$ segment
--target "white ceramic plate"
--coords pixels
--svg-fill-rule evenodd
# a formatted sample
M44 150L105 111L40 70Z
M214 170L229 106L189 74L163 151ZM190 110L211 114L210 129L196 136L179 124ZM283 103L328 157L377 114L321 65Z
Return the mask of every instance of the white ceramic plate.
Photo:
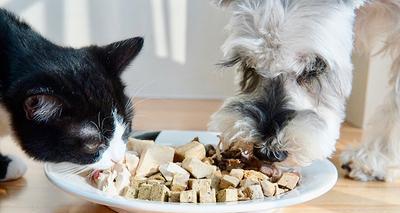
M51 182L63 190L73 195L92 202L108 206L113 209L122 212L169 212L184 213L189 212L193 213L198 212L230 212L245 212L266 211L302 203L318 197L329 191L335 184L337 180L337 171L334 165L328 160L315 161L311 166L305 167L300 170L302 177L301 181L296 189L276 198L266 198L258 200L210 204L194 204L166 203L138 200L128 200L119 196L111 197L87 183L86 179L78 175L60 175L57 171L57 164L46 163L44 169L46 175ZM200 141L211 144L216 144L218 140L216 133L192 131L162 131L157 138L156 143L170 145L177 145L186 143L196 136L200 136Z

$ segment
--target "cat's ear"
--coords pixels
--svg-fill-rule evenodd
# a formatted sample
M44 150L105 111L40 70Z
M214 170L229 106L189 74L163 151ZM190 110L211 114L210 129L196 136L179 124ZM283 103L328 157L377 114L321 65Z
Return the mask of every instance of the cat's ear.
M104 65L106 67L107 71L113 74L120 75L127 66L138 54L141 50L143 46L144 38L140 37L133 38L121 41L115 42L105 46L99 47L96 50L97 55L99 56L101 61Z
M58 117L61 114L62 110L62 102L56 97L49 95L42 94L40 95L34 95L29 97L25 99L24 104L24 109L26 117L28 120L32 120L40 122L45 122Z

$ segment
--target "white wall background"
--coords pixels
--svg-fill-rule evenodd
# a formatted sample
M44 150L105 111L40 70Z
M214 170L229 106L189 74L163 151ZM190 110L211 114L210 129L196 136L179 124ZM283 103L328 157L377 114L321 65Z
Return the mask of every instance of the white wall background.
M221 73L215 65L221 57L220 47L225 38L224 27L227 22L228 14L210 5L208 0L52 0L0 0L0 6L16 13L43 35L58 44L79 47L91 44L106 44L118 40L140 35L145 37L145 45L142 53L123 75L124 80L128 86L127 90L128 94L143 97L174 98L224 98L234 93L233 77L234 73L230 70Z
M383 53L377 54L385 44L386 39L384 35L382 38L377 40L375 44L370 46L374 46L371 57L356 52L353 54L354 72L354 76L352 94L349 99L347 107L347 121L348 121L358 127L365 128L372 117L375 113L377 108L382 104L389 90L388 84L391 66L394 60L389 54Z

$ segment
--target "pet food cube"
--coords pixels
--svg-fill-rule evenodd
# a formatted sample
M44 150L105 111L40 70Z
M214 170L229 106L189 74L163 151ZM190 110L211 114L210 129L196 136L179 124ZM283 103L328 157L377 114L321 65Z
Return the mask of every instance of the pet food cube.
M202 158L202 162L207 163L205 164L211 165L215 162L214 161L212 158L208 157L207 157L203 159Z
M152 187L151 191L150 200L155 201L168 201L168 199L169 189L163 184L154 184Z
M244 170L242 169L232 169L230 172L230 176L232 176L238 178L240 180L242 180L244 175Z
M276 191L275 195L279 195L285 193L286 191L284 189L277 187L276 186Z
M283 173L281 178L278 180L277 184L280 186L287 188L291 190L295 188L300 178L298 174L294 173Z
M189 175L179 174L175 174L172 181L171 188L172 191L182 191L186 190L189 178Z
M245 170L244 173L243 178L248 179L254 179L260 181L265 180L269 180L269 177L262 173L254 170Z
M211 189L211 179L189 179L188 184L188 188L191 190L195 190L193 191L199 192L202 188L206 190L209 189Z
M150 200L151 196L151 193L153 185L145 183L141 185L138 190L138 199L145 200Z
M248 186L244 189L244 193L253 200L257 199L261 199L265 197L264 196L262 189L260 185L250 185L252 186Z
M136 171L136 169L140 160L138 156L137 156L135 152L129 151L125 153L125 163L129 171L132 175L134 175Z
M163 184L166 184L164 185L170 188L172 184L172 181L167 181Z
M228 175L223 175L221 179L220 178L219 188L224 189L231 187L235 188L236 187L237 187L240 181L238 178Z
M137 198L138 194L138 189L133 187L127 187L124 189L123 196L124 197L129 199L133 199Z
M217 201L220 202L226 202L237 201L238 199L238 190L236 189L222 189L224 190L220 190L217 194Z
M154 141L150 140L141 140L129 137L127 144L127 150L129 151L136 152L140 157L142 154L142 153L152 146L154 145Z
M148 180L155 180L163 182L167 181L166 180L161 173L157 173L153 175L148 178Z
M276 183L273 183L267 180L265 180L260 182L263 192L264 196L269 197L274 196L276 191L277 185Z
M117 175L114 180L115 187L117 191L118 194L121 194L125 187L129 186L130 184L130 179L131 175L127 168L124 166L118 173L117 171Z
M141 155L138 167L137 167L135 176L140 177L146 177L153 174L157 173L159 170L159 166L166 163L171 162L172 162L175 151L173 148L167 146L159 145L154 145L150 147Z
M131 177L130 182L130 186L134 188L138 189L141 185L142 184L147 182L147 180L148 179L144 178Z
M202 162L202 161L196 158L186 158L182 163L182 167L191 173L193 177L197 178L198 179L203 178L209 176L211 176L214 171L215 171L215 167Z
M213 172L213 173L210 177L209 179L211 179L211 188L213 188L217 190L219 189L219 185L221 177L222 177L221 171L218 170L218 171Z
M181 192L179 191L171 191L170 193L169 200L167 201L172 202L180 202L180 196Z
M247 194L243 192L244 188L240 188L239 190L238 188L238 199L239 201L243 201L250 200L250 196L249 198Z
M174 175L177 174L190 175L188 171L187 171L177 164L176 163L168 162L170 163L163 164L159 166L159 169L160 171L167 181L172 181Z
M164 184L165 182L161 180L151 179L149 179L145 182L152 185L160 184Z
M240 181L240 186L245 188L246 187L248 186L260 184L260 182L256 179L244 179Z
M178 162L182 161L187 158L196 158L200 160L201 160L206 157L206 153L204 145L197 141L193 141L189 143L178 147L176 148L175 157L175 161L179 161Z
M216 196L215 189L208 188L204 187L201 187L198 194L199 194L199 202L202 203L215 203L216 201Z
M180 194L180 202L183 203L197 203L197 192L193 190L190 190L186 191L182 191Z

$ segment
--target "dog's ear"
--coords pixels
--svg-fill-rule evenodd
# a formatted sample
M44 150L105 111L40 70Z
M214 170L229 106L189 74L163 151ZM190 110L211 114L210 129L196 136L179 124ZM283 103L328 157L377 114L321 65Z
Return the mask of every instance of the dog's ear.
M365 4L369 2L371 0L349 0L351 1L347 1L353 4L351 5L355 8L353 9L357 9L361 7Z
M222 8L226 8L232 5L235 2L240 0L211 0L213 4L217 6Z

